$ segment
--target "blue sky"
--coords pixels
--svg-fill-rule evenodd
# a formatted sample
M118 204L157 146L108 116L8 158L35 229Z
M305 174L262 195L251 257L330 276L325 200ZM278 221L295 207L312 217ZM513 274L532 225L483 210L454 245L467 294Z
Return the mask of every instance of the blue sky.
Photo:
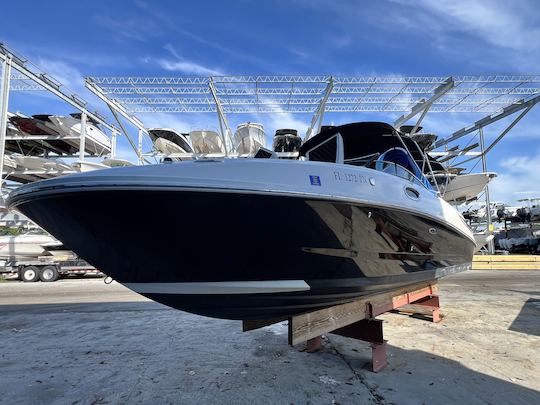
M415 75L506 74L540 74L540 8L535 0L511 1L486 0L354 1L306 0L280 1L199 1L193 2L139 0L131 1L109 1L95 0L86 5L71 1L49 1L46 8L30 1L13 2L3 10L0 38L74 91L95 103L102 112L106 110L84 89L83 76L250 74ZM539 196L540 150L539 131L540 107L536 106L493 151L489 158L489 169L500 173L492 185L493 198L510 202L526 196ZM140 114L145 125L173 127L182 130L217 127L215 115L194 114L148 115ZM72 112L70 108L47 96L34 93L11 93L10 108L27 114ZM425 128L443 137L483 116L464 114L445 116L431 114L425 120ZM306 115L259 116L270 135L277 127L305 128L312 117ZM392 122L398 114L382 116L342 115L327 115L327 121L338 123L375 119ZM120 155L136 161L124 138L119 140ZM486 137L494 139L506 121L486 129ZM244 116L230 116L232 127L248 118Z

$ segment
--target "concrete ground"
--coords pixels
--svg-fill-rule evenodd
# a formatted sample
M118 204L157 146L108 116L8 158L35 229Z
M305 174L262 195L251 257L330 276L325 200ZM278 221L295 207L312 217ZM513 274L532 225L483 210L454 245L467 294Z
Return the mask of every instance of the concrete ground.
M67 404L175 403L264 404L440 404L444 403L491 404L499 403L526 404L540 403L540 271L470 271L443 279L441 285L443 323L435 324L399 314L384 314L386 337L389 341L389 365L382 373L375 374L365 370L371 354L367 344L332 335L327 337L322 351L310 354L287 345L287 329L284 323L242 334L240 322L209 319L173 310L145 299L117 284L105 285L101 279L68 280L49 283L0 282L0 404Z

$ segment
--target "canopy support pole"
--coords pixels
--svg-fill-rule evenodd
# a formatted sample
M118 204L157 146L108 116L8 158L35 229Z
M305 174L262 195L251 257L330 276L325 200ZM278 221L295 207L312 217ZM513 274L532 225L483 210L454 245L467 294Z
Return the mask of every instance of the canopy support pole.
M229 151L234 151L234 145L232 141L232 134L224 111L221 102L218 97L214 82L212 76L209 79L209 88L215 102L218 115L219 124L220 124L222 140L223 140L225 148L225 156L228 156Z
M11 56L7 55L4 59L2 65L2 75L0 89L0 192L3 185L2 175L3 177L4 160L5 146L7 130L7 119L9 96L11 69Z
M87 120L87 116L85 111L82 111L80 121L81 121L79 147L79 159L81 162L84 161L85 156L86 132Z
M486 216L487 232L492 232L492 224L491 211L489 189L489 184L486 184L485 191ZM485 149L483 128L481 126L479 129L479 141L482 154L481 156L482 162L482 168L484 173L488 172L487 171L487 163ZM488 243L488 251L490 255L495 253L494 245L494 241L490 240Z
M317 130L315 133L319 133L321 129L325 111L327 101L333 89L334 84L334 80L332 76L331 76L325 89L324 94L317 108L305 135L304 142L311 138L314 132L315 125L317 125Z

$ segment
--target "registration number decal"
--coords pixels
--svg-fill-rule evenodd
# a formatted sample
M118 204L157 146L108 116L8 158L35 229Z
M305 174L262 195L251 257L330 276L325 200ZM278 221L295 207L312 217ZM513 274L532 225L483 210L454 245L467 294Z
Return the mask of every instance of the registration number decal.
M334 171L334 179L337 181L347 182L360 183L368 183L368 179L365 176L354 173L349 173L337 171Z

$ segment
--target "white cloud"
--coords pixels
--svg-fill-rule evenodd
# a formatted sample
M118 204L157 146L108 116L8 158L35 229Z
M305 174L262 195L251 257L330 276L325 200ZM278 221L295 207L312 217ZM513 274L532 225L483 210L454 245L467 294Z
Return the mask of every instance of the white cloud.
M157 63L162 68L168 71L175 72L180 72L186 74L190 74L206 76L210 75L215 76L220 76L224 75L224 72L216 68L211 68L187 59L181 56L172 45L168 44L163 47L174 57L174 60L162 58L160 59L155 59L148 56L141 58L141 61L145 63Z
M78 89L84 88L84 79L82 73L76 68L68 64L61 61L41 58L36 59L36 65L44 72L45 72L66 87L74 91Z
M144 42L151 38L159 36L163 34L162 28L160 24L151 18L146 18L143 20L132 18L117 19L110 16L110 15L97 14L92 17L98 24L113 32L117 35L126 39Z
M163 59L156 60L160 66L164 69L168 71L182 72L183 73L201 75L208 75L219 76L225 74L221 71L216 69L209 68L191 61L185 60L174 61Z
M500 201L515 205L519 198L534 197L540 197L540 186L538 183L538 173L540 173L540 150L535 155L529 156L513 156L503 160L499 165L505 170L499 170L498 177L493 180L490 184L490 196L493 201Z
M88 103L87 109L96 109L102 113L105 107L103 102L86 89L83 74L77 68L70 64L56 60L39 57L35 59L35 64L41 72L45 73L50 77L61 84L60 90L64 93L69 95L74 94L81 98ZM62 101L51 93L43 91L32 92L32 96L39 96L55 101L50 104L58 103L68 105ZM51 111L47 109L44 111Z
M535 4L527 2L522 2L518 4L514 2L504 2L496 0L420 0L419 7L439 16L433 19L433 25L437 25L440 30L469 32L482 38L487 42L496 46L500 46L517 50L528 50L540 48L540 43L530 39L540 37L540 30L534 17L536 10ZM396 2L409 5L411 3L400 0Z
M311 55L305 51L295 47L289 47L288 50L290 53L300 58L301 59L305 59L310 58Z

